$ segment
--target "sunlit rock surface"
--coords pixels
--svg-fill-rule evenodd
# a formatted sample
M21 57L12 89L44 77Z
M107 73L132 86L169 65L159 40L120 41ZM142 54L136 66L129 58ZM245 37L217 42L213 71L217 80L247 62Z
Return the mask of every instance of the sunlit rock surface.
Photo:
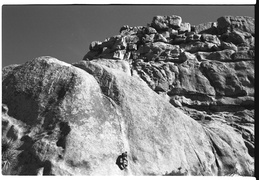
M29 61L24 64L4 67L2 73L2 143L11 142L12 146L2 153L4 158L12 151L13 157L2 173L16 175L180 175L230 175L253 176L254 170L254 18L223 16L216 21L193 26L183 21L181 17L173 15L171 16L156 16L148 26L129 27L125 25L120 30L120 35L108 38L103 42L95 41L90 44L89 49L82 61L68 64L52 57L43 56ZM128 168L122 171L116 164L116 160L124 151L128 152Z

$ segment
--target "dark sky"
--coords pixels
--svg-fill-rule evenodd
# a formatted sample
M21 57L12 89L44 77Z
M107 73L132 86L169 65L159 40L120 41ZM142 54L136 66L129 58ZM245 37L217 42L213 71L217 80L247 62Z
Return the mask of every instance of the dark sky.
M145 26L152 21L153 16L158 15L177 15L181 16L184 22L188 22L194 25L206 22L215 22L220 17L224 15L237 15L254 17L254 6L186 6L177 6L173 5L161 6L151 5L140 6L124 5L120 6L104 5L95 6L91 5L43 6L26 6L2 6L2 67L11 64L21 64L36 57L43 56L51 56L63 61L70 63L79 61L88 52L89 43L95 40L103 41L106 38L119 34L119 29L124 25L136 26L141 25Z

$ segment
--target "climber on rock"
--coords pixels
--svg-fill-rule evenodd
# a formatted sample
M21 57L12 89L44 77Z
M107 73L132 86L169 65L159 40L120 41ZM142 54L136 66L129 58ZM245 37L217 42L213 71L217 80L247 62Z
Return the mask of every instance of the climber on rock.
M128 164L127 156L127 152L123 153L122 152L123 165L124 168L127 168Z
M127 168L128 164L127 156L127 152L122 153L120 156L119 155L116 161L116 163L121 170L125 170Z

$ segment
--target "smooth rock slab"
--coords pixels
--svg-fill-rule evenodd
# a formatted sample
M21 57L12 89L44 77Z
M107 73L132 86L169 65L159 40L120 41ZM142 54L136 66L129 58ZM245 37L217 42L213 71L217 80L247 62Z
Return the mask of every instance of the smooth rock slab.
M253 175L253 160L249 155L246 147L241 136L230 127L223 125L213 125L205 127L175 108L152 90L137 76L129 76L120 70L112 69L94 62L78 62L73 66L50 57L40 57L26 63L3 79L3 101L9 109L8 115L28 126L27 130L22 135L23 146L19 148L22 152L17 157L19 168L14 170L13 174L29 174L34 175L38 174L71 175L162 175L177 171L179 166L191 175L225 175L234 171L242 175ZM117 157L124 151L128 152L129 167L127 171L121 171L115 163Z

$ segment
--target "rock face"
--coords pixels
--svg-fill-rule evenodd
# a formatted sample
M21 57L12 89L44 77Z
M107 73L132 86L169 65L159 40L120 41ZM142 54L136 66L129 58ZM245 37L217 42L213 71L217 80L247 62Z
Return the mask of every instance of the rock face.
M224 33L228 31L229 30L239 30L245 32L251 33L253 36L255 32L255 27L254 18L245 16L224 16L217 19L218 24L217 28L219 32L220 33Z
M183 22L181 16L155 16L150 25L133 27L123 26L120 30L120 35L108 38L103 42L94 41L90 44L88 53L84 56L84 60L73 64L68 64L51 57L40 57L21 65L12 65L3 68L2 95L2 143L7 145L4 152L2 149L5 164L3 174L22 175L182 175L231 175L254 176L254 28L253 19L246 17L221 17L214 23L206 23L195 26ZM116 164L116 159L126 150L128 155L128 168L122 171Z

